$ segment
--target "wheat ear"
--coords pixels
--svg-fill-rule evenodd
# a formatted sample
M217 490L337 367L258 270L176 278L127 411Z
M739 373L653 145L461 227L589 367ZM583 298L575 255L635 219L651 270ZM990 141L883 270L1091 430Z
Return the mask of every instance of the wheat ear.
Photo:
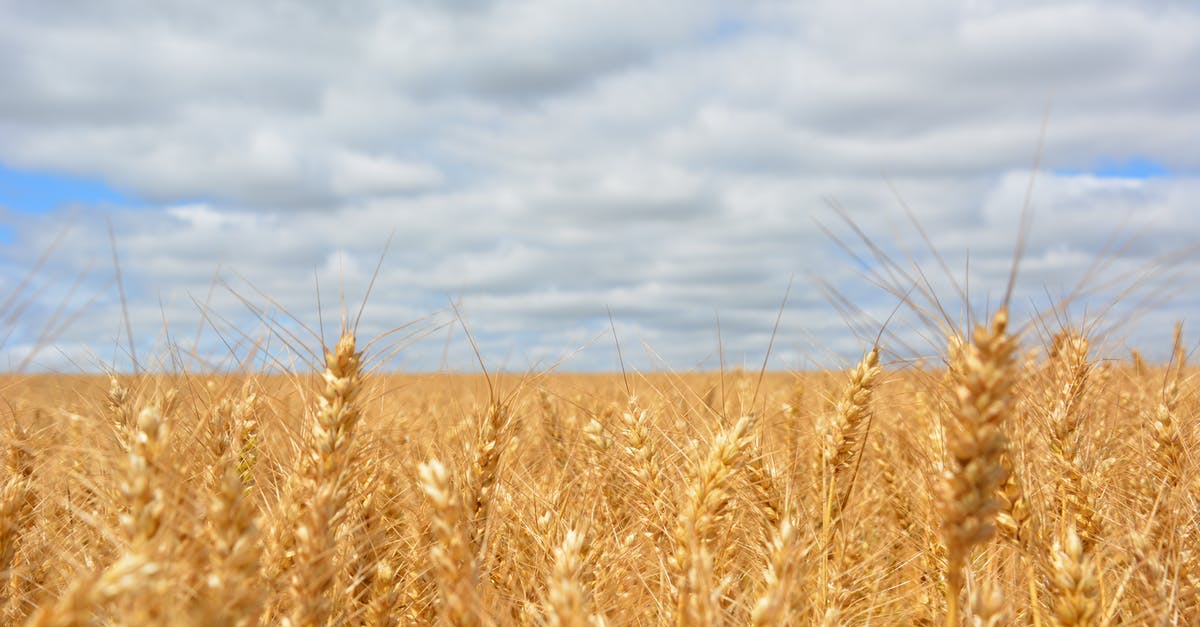
M1174 374L1167 382L1162 392L1161 399L1150 421L1153 434L1153 444L1154 460L1162 480L1163 487L1168 489L1177 486L1181 482L1185 460L1185 453L1177 419L1178 407L1181 396L1182 373L1186 365L1186 352L1183 347L1181 323L1175 326L1172 361L1174 365Z
M1056 338L1055 364L1060 380L1055 382L1058 388L1058 394L1051 404L1050 422L1051 432L1051 450L1055 455L1063 471L1057 475L1057 490L1062 499L1061 508L1063 518L1073 518L1085 547L1096 543L1101 531L1101 521L1093 503L1090 473L1081 454L1080 429L1087 417L1081 402L1088 387L1092 366L1088 359L1089 343L1085 337L1066 332Z
M629 465L629 470L637 487L637 506L642 514L641 519L645 526L645 533L657 549L668 540L669 518L671 509L669 491L664 482L664 472L661 456L653 436L651 415L649 410L639 405L636 396L630 395L625 412L621 413L621 434L623 438L622 450Z
M1094 624L1099 608L1097 597L1099 586L1098 576L1091 557L1087 554L1085 544L1073 528L1068 528L1063 538L1055 543L1052 553L1049 576L1054 594L1053 602L1055 623L1064 627L1085 626Z
M828 531L833 527L849 497L852 486L854 464L862 452L870 416L870 401L875 384L881 372L878 347L874 347L864 355L852 373L828 423L823 430L822 455L824 478L824 491L823 527Z
M443 619L451 625L481 625L481 614L477 584L477 568L468 535L463 524L461 506L447 470L441 462L435 459L419 465L418 472L420 484L433 510L430 522L434 543L429 552L442 603L441 612Z
M706 458L695 470L688 486L675 531L676 549L673 559L677 581L676 624L680 626L687 625L712 624L719 620L720 609L712 588L712 554L709 546L716 537L718 522L724 516L731 497L729 490L732 477L744 464L746 451L752 443L752 431L757 419L750 415L741 418L732 428L717 435Z
M548 587L547 600L547 623L553 627L584 627L603 623L588 613L589 594L582 581L583 567L582 553L585 539L583 534L571 528L566 533L560 546L554 549L554 564Z
M507 405L494 401L489 406L479 425L471 464L468 471L465 504L467 511L468 532L472 540L472 549L478 552L481 548L489 509L499 474L501 456L507 444L509 421Z
M974 614L972 624L976 627L1001 627L1009 623L1009 618L1006 606L1006 602L1001 588L995 581L986 581L976 588L972 595L972 607Z
M221 456L216 460L208 510L208 535L211 545L209 573L206 579L208 598L207 612L211 622L236 626L256 624L261 607L262 595L253 590L253 583L258 576L261 554L258 510L249 491L251 461L247 459L258 427L255 414L256 396L248 386L238 403L229 403L221 409L227 413L223 426Z
M333 612L332 595L337 573L335 560L339 528L346 515L346 505L354 490L355 462L354 433L361 414L358 398L361 387L361 354L356 350L355 335L346 331L341 336L334 350L326 350L326 368L323 374L324 386L317 400L304 479L308 502L296 533L296 560L290 582L293 611L287 622L293 626L322 625L329 621Z
M120 515L119 520L129 542L130 552L146 552L159 532L165 505L157 469L157 463L165 433L165 422L158 405L151 405L142 409L137 416L129 447L128 464L120 489L126 501L126 511Z
M751 611L751 624L755 627L762 627L787 624L787 599L792 582L792 574L795 569L794 559L795 529L788 519L782 519L774 533L769 546L770 550L768 563L764 573L763 590Z
M1003 426L1012 405L1012 391L1016 378L1014 359L1017 342L1008 332L1008 311L1002 308L993 317L990 328L979 326L975 329L972 343L961 347L950 366L953 390L946 430L946 448L950 457L941 481L938 506L942 519L942 532L947 554L946 598L947 602L946 626L956 626L958 619L959 596L963 581L963 569L973 549L989 540L995 532L994 519L1002 504L996 493L1007 475L1001 460L1006 444Z
M27 433L14 421L8 447L6 465L8 474L0 488L0 617L8 620L12 618L11 612L20 600L17 574L12 568L22 530L27 526L34 508L36 497L33 488L33 457Z
M94 615L97 608L123 595L140 590L160 572L159 564L138 553L127 553L98 575L90 574L77 578L56 602L39 608L25 623L26 627L85 627L96 623Z

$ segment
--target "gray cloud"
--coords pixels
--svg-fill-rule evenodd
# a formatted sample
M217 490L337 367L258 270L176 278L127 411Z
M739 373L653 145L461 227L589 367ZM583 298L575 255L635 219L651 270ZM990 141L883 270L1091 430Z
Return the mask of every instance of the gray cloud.
M6 294L66 221L74 224L37 280L40 291L4 347L11 364L27 353L74 278L89 273L71 303L95 302L40 358L42 366L70 368L67 358L110 361L121 328L105 222L114 226L140 351L149 355L164 325L188 345L202 321L196 300L256 338L260 323L233 292L270 309L260 291L314 327L319 281L325 321L336 320L339 283L352 304L363 294L388 233L396 233L363 322L369 335L433 313L432 326L448 322L446 303L456 298L491 357L516 368L556 360L606 330L610 307L624 337L654 346L657 358L635 350L637 366L714 366L716 316L729 354L761 357L787 283L796 279L777 345L780 367L859 351L849 327L868 328L888 315L896 300L873 284L886 272L829 207L840 206L907 272L918 262L953 316L960 314L956 293L899 204L909 204L960 284L970 266L971 301L982 310L1002 296L1043 119L1050 110L1033 199L1036 215L1015 299L1028 312L1080 282L1099 255L1111 256L1103 277L1133 278L1149 267L1165 278L1190 266L1164 254L1200 241L1194 201L1200 181L1200 84L1188 78L1200 62L1200 11L1174 3L927 3L922 5L752 2L733 10L709 3L580 2L547 6L533 2L364 3L353 6L299 1L231 8L190 3L9 3L0 32L0 163L100 179L145 202L143 208L87 207L40 216L5 213L17 239L2 253L0 287ZM1154 159L1173 174L1151 180L1099 178L1085 173L1100 161ZM1190 304L1181 298L1113 337L1164 341L1163 319L1188 317ZM408 367L440 366L446 336L441 332L405 352ZM613 347L600 341L572 358L571 368L611 368ZM843 292L870 317L845 320L816 286L822 281ZM905 342L926 351L912 314L895 326ZM211 328L196 348L211 360L228 351ZM454 368L472 364L459 333L447 358ZM852 246L862 264L823 234L818 221ZM1092 312L1120 289L1111 285L1093 298ZM892 272L893 289L910 287Z

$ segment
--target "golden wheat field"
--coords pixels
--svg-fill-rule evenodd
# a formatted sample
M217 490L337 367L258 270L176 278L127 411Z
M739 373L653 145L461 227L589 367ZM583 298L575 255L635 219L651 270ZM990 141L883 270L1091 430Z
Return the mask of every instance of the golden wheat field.
M942 363L890 364L873 348L847 372L497 376L369 374L351 333L327 349L321 376L260 375L104 377L10 376L2 381L6 459L0 520L1 605L4 624L336 625L647 625L1190 624L1200 613L1196 396L1179 333L1170 364L1098 360L1079 330L1065 329L1044 340L1015 333L1004 309L967 337L950 337Z
M0 627L1200 627L1200 0L0 0Z

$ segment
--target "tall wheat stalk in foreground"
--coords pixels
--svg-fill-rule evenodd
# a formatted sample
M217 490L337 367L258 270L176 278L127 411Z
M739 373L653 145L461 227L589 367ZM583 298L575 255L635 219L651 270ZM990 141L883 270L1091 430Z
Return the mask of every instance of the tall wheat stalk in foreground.
M334 350L326 350L326 368L323 374L324 386L314 408L310 448L303 469L306 501L305 512L296 534L296 563L289 581L293 610L286 623L295 627L327 624L333 617L334 585L338 575L336 562L340 528L347 514L347 505L354 492L357 460L354 438L355 430L361 414L358 398L361 387L361 354L356 351L355 336L347 332L342 334Z
M1007 332L1008 316L1007 309L1002 309L993 316L990 328L980 326L975 329L972 342L964 346L949 366L953 382L946 427L946 448L951 459L942 479L938 506L942 516L942 533L947 553L946 582L946 626L958 625L959 599L963 583L963 570L974 548L988 541L995 532L995 517L1002 504L996 493L1008 473L1000 461L1006 445L1004 423L1012 404L1012 391L1016 378L1014 356L1018 344Z
M820 558L817 607L830 616L836 615L838 609L834 606L836 586L832 585L831 560L836 551L837 531L854 486L872 419L870 403L873 391L882 371L879 362L879 348L874 346L861 359L852 372L839 398L821 426L822 441L820 470L821 474L821 531L823 552Z

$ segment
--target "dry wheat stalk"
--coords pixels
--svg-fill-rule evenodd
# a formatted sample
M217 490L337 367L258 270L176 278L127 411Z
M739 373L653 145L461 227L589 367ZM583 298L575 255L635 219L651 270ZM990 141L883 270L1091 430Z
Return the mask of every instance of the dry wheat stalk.
M475 442L472 460L468 470L465 497L466 513L471 544L475 551L481 551L486 528L487 517L495 486L498 480L501 456L509 442L509 409L506 403L492 402L480 421Z
M1020 473L1014 466L1012 451L1007 451L1000 459L1007 474L996 495L1000 500L1000 509L997 514L996 523L998 529L1006 539L1021 546L1030 536L1031 511Z
M333 350L326 350L326 368L323 374L324 385L314 410L310 446L304 470L306 504L296 534L295 564L290 579L290 595L293 606L286 623L296 627L324 624L333 617L334 609L332 599L337 573L336 555L340 528L347 512L347 502L353 493L356 455L353 436L362 411L357 398L361 390L361 354L357 352L353 333L344 332Z
M158 405L151 405L142 409L138 414L129 446L127 469L120 488L125 500L126 511L120 515L120 521L130 547L130 552L144 552L158 534L165 505L156 467L161 450L166 428L165 421Z
M111 376L109 382L109 389L104 398L105 406L109 413L112 428L117 435L118 440L123 446L127 446L130 440L130 433L135 427L134 420L133 395L129 389L121 384L120 380L115 376Z
M768 549L783 518L785 509L784 500L778 476L774 470L768 465L768 461L759 446L755 446L747 458L744 466L746 483L750 488L749 492L750 500L759 513L762 546Z
M651 430L651 417L648 409L640 407L636 396L630 395L626 410L621 413L622 433L624 440L623 451L631 462L632 474L647 498L643 506L648 519L662 508L666 490L663 481L663 471L659 454Z
M693 472L687 488L675 531L675 553L672 559L677 581L675 621L677 625L707 625L719 622L721 613L712 583L712 553L709 546L715 539L719 522L731 500L730 485L733 475L744 465L746 452L752 443L752 430L757 421L753 415L742 417L733 427L717 435L712 442L708 455Z
M28 527L35 505L36 497L33 487L33 454L28 434L14 419L8 443L5 467L7 474L0 489L0 617L11 622L19 599L20 585L17 572L13 568L21 533Z
M881 372L878 347L874 347L863 356L852 373L822 433L823 439L821 452L823 464L824 528L831 530L847 501L853 486L853 466L862 453L867 427L870 420L870 400L876 382Z
M972 608L973 612L972 623L975 627L1000 627L1009 623L1009 617L1002 589L996 582L989 580L976 588L972 596Z
M82 627L97 624L96 609L122 596L139 591L160 572L160 565L140 554L127 553L98 575L86 575L76 579L56 602L39 608L26 623L26 627ZM130 617L124 616L122 622L129 625Z
M256 395L247 387L241 400L226 406L229 412L220 438L226 445L218 447L222 455L215 461L208 507L207 532L210 543L210 565L205 582L206 590L205 611L208 623L243 626L257 624L263 596L253 589L259 572L261 554L258 510L249 492L249 471L253 462L246 458L253 442L257 423L254 413Z
M430 556L441 600L441 618L453 626L482 625L482 616L478 591L478 577L475 557L470 547L469 537L463 524L462 508L452 485L449 472L443 464L436 459L420 464L418 471L420 484L433 510L430 522L434 543L430 549Z
M989 329L978 325L971 343L963 347L956 362L950 365L954 384L946 430L946 448L950 455L949 465L942 477L938 506L942 519L942 534L947 553L947 626L958 625L959 594L963 584L963 569L973 549L991 538L995 530L994 518L1002 504L996 494L1006 475L1001 459L1006 443L1003 425L1012 404L1012 390L1017 377L1014 368L1015 340L1008 332L1008 312L1002 308L993 318Z
M763 589L754 605L751 614L751 623L756 627L787 624L788 597L795 569L794 544L796 540L796 530L789 520L783 519L780 523L771 541L768 564L763 577Z
M1049 577L1053 592L1054 621L1063 627L1086 626L1095 624L1099 609L1097 596L1099 587L1098 575L1081 539L1073 528L1068 528L1062 539L1056 540L1050 562Z
M564 535L561 545L555 548L553 569L548 586L546 606L547 623L553 627L585 627L604 623L588 613L589 593L582 583L584 535L574 529L569 529Z
M787 401L781 404L781 408L785 433L785 448L788 460L795 460L801 455L800 440L800 425L803 414L803 406L806 388L801 377L797 376Z
M1056 336L1051 365L1057 375L1052 381L1058 392L1049 402L1050 407L1049 422L1051 432L1050 449L1056 455L1060 471L1056 481L1062 517L1072 517L1084 545L1091 545L1099 538L1101 523L1093 503L1090 472L1081 450L1083 444L1079 431L1088 415L1082 401L1087 389L1092 367L1088 357L1089 343L1085 337L1074 333L1064 332Z
M816 607L831 609L837 589L832 572L836 565L831 563L835 552L836 534L856 479L858 461L862 456L871 419L870 400L881 369L878 362L879 352L877 347L873 347L861 359L847 381L837 402L821 429L821 541L822 552L819 559ZM823 620L835 620L841 613L836 611L826 611Z
M624 475L632 479L632 488L623 491L624 498L632 503L633 531L626 535L624 543L627 547L640 538L650 545L658 559L665 559L664 550L669 546L672 508L670 490L665 480L662 457L652 432L652 416L649 410L639 405L637 397L631 394L627 400L626 410L620 413L623 462Z
M1085 416L1079 410L1079 405L1086 391L1092 367L1088 357L1090 346L1087 338L1073 333L1065 332L1056 336L1051 365L1057 376L1052 379L1053 385L1057 386L1054 397L1048 401L1051 408L1049 421L1052 434L1051 449L1065 460L1074 460L1078 453L1077 432Z
M1186 352L1183 347L1182 336L1182 325L1176 325L1173 346L1173 358L1174 372L1164 387L1158 404L1150 419L1153 441L1154 462L1156 463L1161 480L1160 484L1163 489L1170 489L1179 484L1182 479L1182 470L1185 464L1184 458L1185 454L1176 419L1181 395L1182 373L1186 365Z
M125 503L125 510L117 517L128 544L122 557L101 576L101 582L108 580L113 572L123 572L128 567L132 573L146 570L167 571L170 549L176 538L162 529L167 503L165 494L169 479L162 467L167 444L168 426L164 408L173 407L175 394L170 390L155 401L138 412L128 447L127 464L119 488ZM148 601L155 598L167 584L166 578L161 577L125 588L128 592L114 612L123 616L123 620L132 624L150 624L168 621L175 612L174 608ZM145 568L134 568L127 565L145 563Z
M390 541L384 490L377 485L383 482L378 469L364 468L358 470L365 484L378 486L374 488L364 487L365 494L355 513L356 523L351 526L350 541L352 548L352 557L346 569L348 594L360 611L365 613L367 624L376 627L388 626L398 624L397 607L401 599L397 587L399 575L388 551Z
M566 466L569 455L565 444L566 440L563 417L547 392L544 388L538 388L538 396L542 419L541 424L544 434L544 438L551 450L555 467L562 468Z

